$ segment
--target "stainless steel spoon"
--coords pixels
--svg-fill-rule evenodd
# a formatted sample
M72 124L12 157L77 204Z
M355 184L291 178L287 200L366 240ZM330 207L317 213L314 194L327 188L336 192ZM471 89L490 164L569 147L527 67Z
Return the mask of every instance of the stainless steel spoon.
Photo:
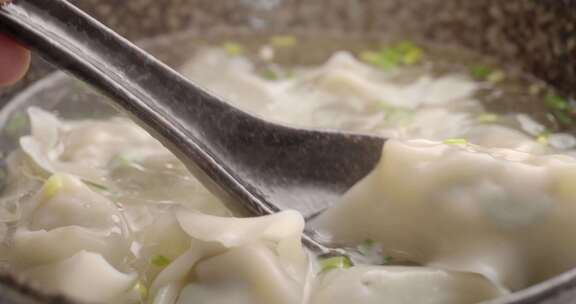
M247 215L264 215L287 209L299 210L308 219L334 203L343 193L373 169L380 157L385 139L376 137L333 132L298 129L274 124L240 111L215 96L196 86L171 69L64 0L15 0L0 7L0 31L8 33L30 47L51 62L105 93L122 110L128 113L179 157L197 178L232 208ZM303 241L312 250L320 254L344 254L343 250L315 240L313 231L307 231Z

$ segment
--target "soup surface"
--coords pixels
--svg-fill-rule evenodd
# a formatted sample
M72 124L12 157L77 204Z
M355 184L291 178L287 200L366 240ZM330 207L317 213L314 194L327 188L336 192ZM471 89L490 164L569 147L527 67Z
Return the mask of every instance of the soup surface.
M289 210L265 217L237 218L193 177L176 157L132 121L120 116L107 119L62 119L58 114L31 107L25 116L14 116L3 132L14 133L29 121L30 133L19 138L19 147L6 157L5 186L0 202L1 266L45 288L83 301L109 303L202 304L297 304L402 303L453 304L475 303L499 297L541 281L576 266L576 247L568 232L576 230L576 159L576 138L560 130L570 122L570 102L537 80L473 54L403 41L385 43L357 52L335 51L319 65L281 65L277 59L288 49L298 48L298 37L276 35L254 49L232 42L200 49L181 69L182 73L241 109L273 121L298 126L362 132L388 137L379 166L343 196L341 201L311 222L330 241L358 249L355 267L344 257L319 259L306 252L300 241L305 222L299 212ZM546 104L546 111L539 111L538 104Z

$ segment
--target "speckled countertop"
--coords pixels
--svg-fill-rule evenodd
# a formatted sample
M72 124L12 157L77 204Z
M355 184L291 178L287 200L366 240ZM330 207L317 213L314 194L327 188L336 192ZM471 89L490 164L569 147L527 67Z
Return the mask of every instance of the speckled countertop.
M192 28L201 31L227 27L233 28L246 27L261 29L286 30L291 28L328 30L333 31L376 32L386 30L401 31L412 36L418 36L443 43L460 44L497 55L503 60L518 62L527 70L550 82L567 94L576 95L576 12L576 1L572 0L403 0L243 0L138 0L123 1L112 0L72 0L80 7L130 39L135 41L139 39ZM28 76L29 81L47 72L39 71ZM16 89L26 85L22 83Z

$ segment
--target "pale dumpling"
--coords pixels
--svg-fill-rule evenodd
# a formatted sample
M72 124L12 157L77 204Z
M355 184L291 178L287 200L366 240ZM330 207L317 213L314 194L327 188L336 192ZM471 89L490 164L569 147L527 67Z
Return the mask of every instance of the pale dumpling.
M576 246L558 239L567 232L576 229L576 223L568 219L576 217L576 207L573 197L563 197L559 189L570 172L575 175L575 160L561 156L539 156L508 149L493 149L464 144L446 144L423 140L391 140L386 143L379 167L343 197L342 202L321 216L318 224L334 238L352 244L358 244L367 239L379 242L387 254L406 253L411 260L434 267L479 273L514 290L523 288L569 268L576 263Z
M56 263L30 269L23 272L23 276L32 280L53 291L57 291L70 296L76 299L89 302L110 302L115 298L120 296L124 293L129 291L136 282L137 277L134 273L130 274L120 272L110 265L101 255L85 251L81 251L73 256Z
M419 267L387 266L359 266L348 269L337 269L323 275L319 279L311 299L311 304L348 304L352 303L373 304L389 303L400 304L470 304L492 299L508 293L503 289L499 288L483 276L473 273L452 272L438 269Z

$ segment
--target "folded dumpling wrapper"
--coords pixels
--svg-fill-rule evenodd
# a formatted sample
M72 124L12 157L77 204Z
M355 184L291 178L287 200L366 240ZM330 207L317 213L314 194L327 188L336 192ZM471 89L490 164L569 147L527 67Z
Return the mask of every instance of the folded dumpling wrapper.
M380 243L387 253L406 252L412 260L439 268L479 273L513 290L528 286L568 269L576 263L576 244L570 241L570 231L576 230L576 222L572 220L576 215L576 196L572 186L576 176L576 161L570 157L558 155L541 156L508 149L484 148L468 144L446 144L424 140L389 140L384 147L381 162L373 172L349 191L338 204L320 217L318 225L334 238L352 245L370 239Z

